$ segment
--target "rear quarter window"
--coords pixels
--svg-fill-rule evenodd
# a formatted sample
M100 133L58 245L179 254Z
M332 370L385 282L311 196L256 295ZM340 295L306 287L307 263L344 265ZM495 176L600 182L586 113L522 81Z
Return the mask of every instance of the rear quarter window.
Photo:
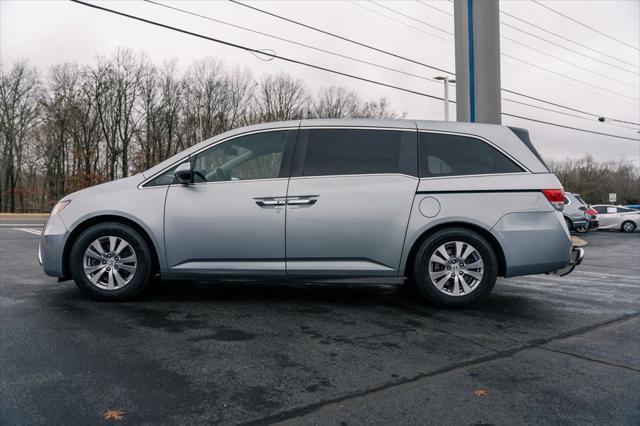
M420 132L418 138L419 166L420 177L454 176L488 174L512 173L523 172L522 168L495 148L480 139L461 135Z

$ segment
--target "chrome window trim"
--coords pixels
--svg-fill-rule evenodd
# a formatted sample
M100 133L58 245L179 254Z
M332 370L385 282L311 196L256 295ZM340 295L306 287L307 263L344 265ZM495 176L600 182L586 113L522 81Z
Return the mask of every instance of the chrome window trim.
M362 126L344 125L346 126L334 125L328 126L291 126L257 130L246 132L231 136L210 144L180 159L138 184L137 188L142 189L164 187L168 187L175 184L156 185L147 187L146 184L173 167L198 154L210 148L233 139L254 134L271 132L275 131L292 130L333 129L372 130L397 131L406 131L410 132L440 134L457 135L477 139L489 145L505 156L523 169L523 172L478 174L472 175L455 175L449 176L427 177L413 176L397 173L363 174L330 175L316 176L307 176L291 177L292 179L303 178L337 177L358 176L381 176L388 175L405 176L415 178L419 180L426 179L448 179L465 177L494 176L523 175L532 173L529 169L511 155L490 141L480 136L473 134L449 131L429 130L412 128ZM261 180L286 179L284 178L271 178L269 179L257 179L243 180L242 182ZM211 183L221 183L219 182L201 182L196 184ZM224 181L227 183L233 181Z
M415 176L399 173L368 173L366 174L352 174L330 175L301 176L290 177L291 180L306 179L332 178L337 178L360 177L368 177L389 176L406 177L415 180L421 179Z
M274 131L293 130L298 130L299 126L293 127L289 126L287 127L282 127L250 131L231 136L210 144L178 160L150 177L146 179L137 186L138 189L143 189L161 187L167 187L173 184L156 185L148 187L144 186L155 178L188 159L208 149L233 139L244 136L261 133L266 133ZM251 179L254 180L265 180L263 179ZM206 182L210 184L214 182ZM269 179L275 179L274 177Z
M481 177L501 176L524 175L529 175L532 173L527 171L523 171L521 172L499 173L475 174L463 175L438 176L432 177L424 177L418 178L421 180L429 180L452 179L464 178Z
M532 172L519 161L511 155L495 144L484 137L472 134L450 131L426 130L419 129L417 133L429 133L451 135L455 135L467 137L476 139L485 143L492 147L512 161L521 168L523 169L523 173L531 174ZM519 174L522 172L514 172L510 173L492 173L492 175L502 175ZM453 175L456 176L485 176L488 174L477 174L475 175ZM451 176L445 176L448 177L453 177Z

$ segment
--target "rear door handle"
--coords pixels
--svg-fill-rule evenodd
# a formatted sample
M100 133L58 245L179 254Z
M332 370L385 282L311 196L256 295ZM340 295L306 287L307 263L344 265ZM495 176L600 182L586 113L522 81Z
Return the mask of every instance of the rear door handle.
M313 195L307 196L301 196L287 197L286 204L292 207L298 207L300 208L313 206L318 201L317 196Z

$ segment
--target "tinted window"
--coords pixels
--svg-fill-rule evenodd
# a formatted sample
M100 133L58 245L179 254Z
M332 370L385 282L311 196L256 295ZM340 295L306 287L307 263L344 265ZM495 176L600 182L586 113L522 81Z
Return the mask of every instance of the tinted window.
M521 168L496 149L484 142L475 138L457 135L429 133L420 132L419 139L420 177L427 177L504 173L522 172Z
M618 207L617 210L618 213L624 213L635 212L635 210L627 208Z
M194 182L204 182L278 178L281 172L287 139L295 135L295 131L273 131L241 136L220 144L198 154L195 158L193 166L194 174Z
M365 174L398 173L416 175L416 133L411 131L380 130L340 129L312 129L301 132L301 158L305 158L302 174L306 176Z
M586 205L587 204L580 196L576 195L575 197L582 205Z
M595 206L597 207L593 207L599 214L603 214L607 213L607 208L604 206Z

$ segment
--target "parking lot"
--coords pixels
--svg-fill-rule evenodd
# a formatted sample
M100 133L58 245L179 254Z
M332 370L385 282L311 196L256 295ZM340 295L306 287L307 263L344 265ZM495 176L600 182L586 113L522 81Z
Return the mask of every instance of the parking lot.
M268 424L272 423L349 425L368 424L640 424L640 233L592 232L580 237L588 241L584 263L569 277L535 276L499 280L491 297L471 309L443 310L426 305L412 289L374 286L324 286L267 284L160 282L138 302L102 303L85 300L71 281L61 283L44 275L35 257L41 219L0 218L0 424L95 424L101 422L164 424Z

